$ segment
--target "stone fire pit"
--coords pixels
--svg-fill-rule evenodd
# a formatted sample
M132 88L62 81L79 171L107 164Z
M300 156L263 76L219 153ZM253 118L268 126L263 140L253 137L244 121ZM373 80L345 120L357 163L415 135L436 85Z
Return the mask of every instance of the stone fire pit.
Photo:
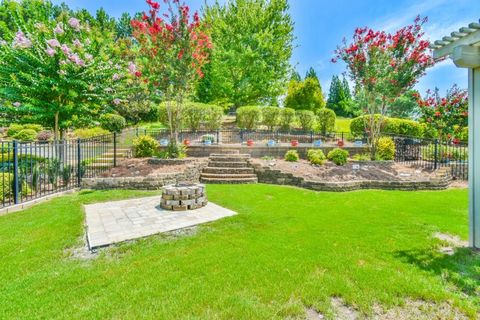
M201 184L184 184L180 183L175 185L169 185L164 187L163 190L160 206L162 209L175 211L182 211L193 210L198 209L207 205L208 203L206 192L205 185Z

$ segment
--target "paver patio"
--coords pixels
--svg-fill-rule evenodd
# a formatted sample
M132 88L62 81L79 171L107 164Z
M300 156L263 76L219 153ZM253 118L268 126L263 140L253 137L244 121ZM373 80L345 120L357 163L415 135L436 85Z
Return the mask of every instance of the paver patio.
M237 213L210 202L204 207L199 209L188 211L178 212L161 209L159 205L161 196L93 204L84 206L86 214L87 240L90 250L129 240L145 237L151 235L176 230L201 224L217 220L226 217L235 215Z

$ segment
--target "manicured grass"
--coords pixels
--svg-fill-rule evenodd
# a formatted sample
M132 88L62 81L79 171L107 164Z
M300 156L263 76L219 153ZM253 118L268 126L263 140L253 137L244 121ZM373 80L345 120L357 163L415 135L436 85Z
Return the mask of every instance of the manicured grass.
M352 119L348 118L345 118L337 117L336 121L335 130L337 132L350 132L350 124Z
M86 261L71 257L72 249L81 246L84 219L81 204L148 195L153 193L134 191L106 191L84 192L55 199L22 212L0 217L0 318L137 319L142 318L165 319L264 319L305 318L305 307L312 307L328 315L331 296L340 296L349 304L368 314L375 302L387 308L402 302L406 298L434 301L449 301L473 318L480 305L478 293L480 259L466 249L458 251L454 256L446 256L436 252L439 241L432 238L432 233L439 231L467 238L467 192L463 190L432 192L365 191L348 193L319 193L293 188L265 185L244 186L208 186L210 200L237 211L239 215L200 227L196 234L177 238L156 236L103 250L98 258Z

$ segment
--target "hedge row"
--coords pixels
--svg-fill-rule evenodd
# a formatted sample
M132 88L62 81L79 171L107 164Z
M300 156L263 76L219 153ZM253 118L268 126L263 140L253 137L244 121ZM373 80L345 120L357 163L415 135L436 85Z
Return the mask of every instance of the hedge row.
M296 110L289 108L269 107L247 106L237 108L237 126L242 129L252 130L257 129L261 124L271 130L280 129L285 130L289 130L293 128L300 128L305 131L316 130L323 132L330 132L334 130L335 126L336 115L332 110L324 108L319 110L317 114L308 110Z
M381 131L383 133L393 134L407 136L416 137L420 138L426 136L428 137L432 134L428 132L426 125L412 120L394 118L384 117L384 120ZM355 118L351 121L350 128L352 135L359 137L363 136L369 126L370 120L370 115L366 115ZM375 115L375 121L379 121L381 115Z
M193 131L197 131L203 128L207 130L215 130L220 129L222 123L223 113L223 108L219 106L207 104L191 102L186 102L183 106L183 111L182 109L180 118L182 119L180 126ZM159 120L164 126L169 127L169 120L166 103L162 103L158 109L158 114ZM173 102L171 109L173 117L177 115L179 111Z

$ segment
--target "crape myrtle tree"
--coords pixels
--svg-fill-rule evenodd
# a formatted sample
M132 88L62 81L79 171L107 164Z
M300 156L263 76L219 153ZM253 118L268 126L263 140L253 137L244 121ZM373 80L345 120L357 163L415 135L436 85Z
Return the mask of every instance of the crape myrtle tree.
M139 45L138 56L139 70L135 64L130 65L131 69L147 83L151 86L151 90L157 93L166 104L170 134L170 146L177 148L178 144L178 131L181 121L184 98L191 89L197 79L203 77L202 67L206 64L211 46L210 40L197 12L191 15L189 7L177 0L164 0L166 9L161 12L159 3L151 0L147 0L149 11L143 14L141 18L132 20L133 34Z
M425 98L420 97L416 92L415 97L419 100L417 100L420 111L422 121L426 123L437 131L439 139L445 139L450 140L455 137L458 141L458 136L461 135L462 130L468 126L468 91L461 89L455 85L450 89L448 90L445 97L441 97L438 90L428 91Z
M223 104L229 103L237 107L252 104L277 105L277 98L284 93L291 71L290 59L293 51L293 22L288 12L289 8L288 0L231 0L222 5L218 2L205 8L204 13L205 24L209 25L213 48L211 53L210 62L204 69L205 76L199 83L197 89L197 99L202 102L219 102Z
M364 96L367 102L363 113L368 115L365 127L371 152L371 158L375 160L377 144L387 111L388 106L397 98L415 85L419 77L425 74L425 70L434 64L429 49L429 42L423 39L424 33L421 26L428 20L417 17L413 24L402 28L392 34L367 28L357 28L354 33L353 40L350 44L345 40L343 44L337 48L335 57L332 61L342 60L346 63L349 74L355 85L356 93Z
M121 62L114 59L112 53L113 42L109 33L99 31L66 12L62 12L55 19L51 18L41 21L25 20L13 10L11 15L17 15L15 20L18 25L18 31L10 32L6 29L0 44L0 99L4 99L16 113L42 125L54 128L55 139L62 138L65 130L73 126L84 126L94 121L105 109L122 101L124 84L128 77L127 68Z

